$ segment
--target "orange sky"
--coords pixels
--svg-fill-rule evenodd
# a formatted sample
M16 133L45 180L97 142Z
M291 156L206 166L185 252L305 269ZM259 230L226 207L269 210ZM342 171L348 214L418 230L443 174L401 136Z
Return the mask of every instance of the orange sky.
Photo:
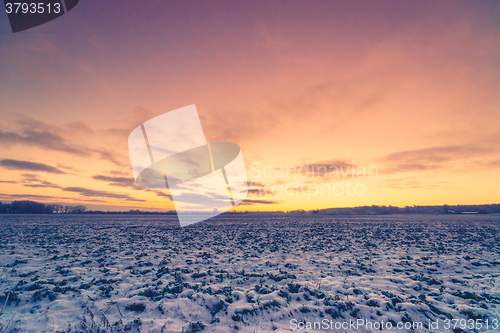
M195 103L208 141L232 141L241 147L252 192L237 210L284 210L371 205L422 205L498 203L500 172L500 7L498 2L445 2L297 1L235 2L83 1L67 15L38 27L12 35L5 13L0 14L0 200L7 202L24 199L85 205L94 209L174 209L166 192L140 190L134 184L128 155L127 136L137 125L157 115ZM352 172L375 166L378 172L370 177L318 175L277 176L280 167L300 167L308 164ZM348 195L349 183L360 192ZM260 175L266 166L272 177ZM323 183L323 193L314 189ZM325 192L335 187L337 194Z

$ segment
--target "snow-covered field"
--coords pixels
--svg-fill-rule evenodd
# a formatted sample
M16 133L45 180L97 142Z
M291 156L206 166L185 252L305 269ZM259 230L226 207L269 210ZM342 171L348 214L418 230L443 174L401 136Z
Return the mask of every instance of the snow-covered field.
M178 228L174 218L162 216L0 216L0 309L6 304L0 319L0 325L8 326L7 332L198 332L288 332L323 331L326 326L337 332L370 332L370 325L384 325L384 331L410 332L413 324L417 332L439 332L448 331L463 332L482 331L499 332L500 304L500 216L444 216L336 217L258 217L225 215L182 229ZM429 321L439 324L437 329L428 328ZM303 328L316 323L316 330Z

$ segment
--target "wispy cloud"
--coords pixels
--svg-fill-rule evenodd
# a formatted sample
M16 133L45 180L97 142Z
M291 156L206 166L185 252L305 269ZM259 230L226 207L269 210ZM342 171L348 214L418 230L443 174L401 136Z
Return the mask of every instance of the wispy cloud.
M276 195L271 191L273 185L278 185L283 183L282 181L278 181L273 183L266 183L268 182L263 183L258 181L251 181L247 183L249 188L248 188L247 192L249 196L272 196Z
M383 162L387 163L388 167L383 169L385 173L392 173L412 171L426 171L440 169L446 167L451 163L455 161L464 161L487 157L498 151L495 147L475 145L458 145L456 146L449 146L433 147L416 150L410 150L395 152L388 155L382 158Z
M118 171L112 171L111 174L116 174L120 176L93 175L91 179L107 182L109 186L113 186L131 188L131 189L143 191L155 193L156 196L161 197L168 198L171 202L172 198L171 195L163 191L158 190L146 189L137 186L134 179L130 177L125 177L126 173Z
M65 172L52 166L46 164L27 161L21 160L8 159L0 160L0 166L7 169L16 170L20 170L35 171L51 173L58 174L65 174Z
M119 161L118 157L113 153L110 151L106 149L89 149L89 151L94 153L101 159L106 160L118 166L124 166L125 164Z
M145 191L150 191L156 194L157 196L162 197L169 199L169 201L172 201L172 198L171 194L167 193L157 190L147 190Z
M96 190L80 187L67 187L62 189L63 191L70 192L74 192L79 194L83 196L92 197L103 197L110 198L123 199L129 201L139 201L143 202L146 200L134 198L127 194L109 192Z
M39 175L31 174L23 174L23 182L25 187L40 188L60 188L62 187L58 185L45 180L41 179Z
M390 188L397 189L424 189L433 190L438 189L449 188L449 184L445 182L441 181L437 182L424 182L417 180L395 179L390 179L385 182L386 186Z
M249 187L253 187L262 188L268 186L269 184L264 183L257 181L252 181L248 182L248 184Z
M268 200L260 200L246 199L239 204L242 205L252 205L263 204L267 205L278 204L279 202L280 201Z
M23 185L26 187L39 188L60 188L60 186L55 184L49 183L51 182L45 182L47 183L39 184L27 184Z
M266 191L259 189L248 189L248 195L251 196L258 196L273 195L273 193L271 191L270 194L267 194Z
M80 134L89 135L99 134L110 135L114 135L126 138L130 131L128 128L111 128L100 130L95 130L85 123L80 121L67 123L60 126L56 126L33 118L26 116L21 116L17 122L25 129L35 128L60 135L82 135Z
M0 130L0 139L6 146L23 145L35 146L40 148L64 152L79 156L86 157L91 156L88 150L84 148L69 144L60 136L51 132L36 130L38 131L29 130L25 130L20 133L4 131Z
M75 168L65 165L64 165L60 163L58 163L57 166L59 169L63 169L68 171L72 173L79 173L82 171Z
M18 122L21 126L21 129L17 131L10 131L0 130L0 140L7 146L23 145L67 153L81 157L89 157L94 155L101 159L109 161L114 164L120 166L124 165L116 155L111 151L101 148L91 148L84 145L76 144L72 143L65 138L65 136L75 135L86 136L97 133L106 134L115 134L125 137L125 129L112 129L96 132L83 123L70 123L63 127L59 127L28 117L22 117Z
M96 180L104 181L109 182L110 187L111 186L128 187L136 187L135 182L133 178L129 177L119 177L111 176L97 175L93 175L92 178Z
M317 162L308 163L294 167L297 173L303 176L315 178L316 177L323 178L328 177L332 172L336 174L341 177L342 176L347 177L352 176L352 170L357 166L343 160L328 160Z
M35 200L38 199L60 199L60 197L49 196L45 195L39 195L21 194L10 194L6 195L1 195L1 196L4 200L7 199L26 199L24 200L31 199Z

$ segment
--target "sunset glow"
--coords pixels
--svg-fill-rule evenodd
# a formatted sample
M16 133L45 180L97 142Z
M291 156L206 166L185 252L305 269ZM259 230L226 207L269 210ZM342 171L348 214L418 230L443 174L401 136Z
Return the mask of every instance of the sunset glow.
M245 162L250 193L237 210L287 210L374 205L498 204L500 175L500 4L496 2L373 2L293 1L239 2L83 1L68 14L52 22L12 35L6 15L0 15L0 200L6 202L24 199L48 203L79 204L99 210L173 210L168 191L139 189L135 184L128 154L127 137L136 127L155 116L195 103L207 141L231 142L240 146Z

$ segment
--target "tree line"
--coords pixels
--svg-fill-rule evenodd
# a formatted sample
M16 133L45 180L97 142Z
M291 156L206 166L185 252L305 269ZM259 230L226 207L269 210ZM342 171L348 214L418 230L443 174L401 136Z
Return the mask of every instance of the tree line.
M353 207L320 209L306 211L302 209L295 210L287 212L250 212L256 214L293 214L342 215L379 215L402 214L461 214L466 213L489 214L500 214L500 204L470 205L445 205L434 206L408 206L404 207L388 206L376 206L378 205ZM176 214L175 210L161 212L153 211L142 211L137 209L126 211L103 211L87 210L87 207L80 205L74 206L55 204L45 204L26 200L3 204L5 203L0 202L0 214L154 214L152 215L161 214ZM227 212L224 214L235 214L250 213L248 212Z
M326 215L379 215L402 214L462 214L466 213L487 214L500 214L500 204L468 205L446 205L428 206L408 206L404 207L386 206L376 206L378 205L343 208L333 208L307 211L303 213ZM292 211L291 213L296 213L300 211Z
M5 203L0 202L0 214L82 214L87 211L87 207L82 205L72 206L67 205L65 206L58 204L45 204L32 201L22 200L24 201L14 201L10 203L3 204Z
M88 210L86 206L80 205L74 206L55 204L45 204L33 201L25 200L20 201L14 201L11 203L5 203L0 202L0 214L148 214L152 215L165 214L176 214L175 210L173 210L162 212L158 212L142 211L137 209L133 209L128 211L110 211Z

